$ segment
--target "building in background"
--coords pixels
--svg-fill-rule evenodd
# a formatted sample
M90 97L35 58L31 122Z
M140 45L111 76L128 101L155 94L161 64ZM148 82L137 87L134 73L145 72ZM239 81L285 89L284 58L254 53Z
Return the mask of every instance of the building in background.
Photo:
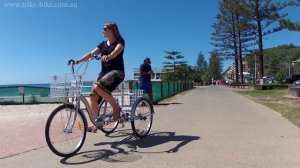
M163 69L156 68L154 68L152 69L153 73L151 77L151 81L162 81L162 77L164 73L162 70ZM140 75L140 71L139 68L134 68L133 73L133 80L139 80Z
M236 77L235 74L236 70L235 67L235 63L233 63L225 72L225 77L224 75L225 80L227 80L231 82L231 81L235 81ZM249 72L249 67L247 61L244 61L243 64L243 68L244 82L250 82L248 81L249 79L251 74ZM238 67L240 67L239 64Z

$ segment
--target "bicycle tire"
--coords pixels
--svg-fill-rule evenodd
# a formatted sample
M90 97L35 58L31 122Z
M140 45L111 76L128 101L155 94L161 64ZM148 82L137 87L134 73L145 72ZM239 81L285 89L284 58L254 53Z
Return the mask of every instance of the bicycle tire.
M75 155L81 148L84 143L86 136L87 126L87 122L85 116L81 110L78 110L77 116L76 118L72 115L75 114L74 109L75 109L73 104L65 104L56 108L50 115L47 120L45 129L45 133L46 141L51 151L57 155L63 157L69 157ZM67 130L72 124L75 119L75 121L73 129ZM69 120L66 118L70 118Z
M131 120L131 124L133 132L137 137L142 138L146 137L150 130L152 126L154 110L153 109L153 105L149 99L143 97L139 97L134 103L132 107L132 111L131 114L133 115L133 119Z
M109 103L105 100L102 100L98 107L98 117L102 119L103 125L99 126L98 129L100 129L103 133L108 134L110 134L114 132L118 125L118 121L113 122L109 122L112 120L113 116L113 110ZM105 103L107 103L107 107L105 109ZM105 114L104 111L104 110L106 110Z

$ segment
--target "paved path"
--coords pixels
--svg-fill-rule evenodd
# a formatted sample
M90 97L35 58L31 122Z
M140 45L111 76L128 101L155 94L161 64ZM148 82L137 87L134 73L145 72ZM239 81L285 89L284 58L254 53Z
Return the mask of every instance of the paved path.
M276 112L266 107L249 100L233 92L227 88L220 86L209 86L207 87L198 87L186 95L181 97L170 104L163 104L155 107L156 111L154 122L150 135L146 138L141 140L134 138L130 129L130 123L124 129L120 129L109 137L105 137L102 133L92 134L88 134L86 141L83 147L77 155L69 158L61 158L56 156L46 147L41 148L5 158L0 160L0 167L11 168L21 167L24 168L41 167L46 168L70 167L95 168L102 167L109 168L113 167L132 168L150 168L154 167L179 168L264 168L300 168L300 129L296 127Z

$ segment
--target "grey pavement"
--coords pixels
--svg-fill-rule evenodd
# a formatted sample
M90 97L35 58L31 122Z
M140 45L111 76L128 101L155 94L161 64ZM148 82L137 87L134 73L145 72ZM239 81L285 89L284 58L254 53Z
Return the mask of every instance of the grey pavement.
M292 124L278 113L262 105L256 103L235 93L231 89L221 86L209 86L205 87L198 87L187 94L169 103L162 104L155 106L156 113L154 117L154 122L149 136L143 139L137 139L133 136L129 122L125 128L120 128L108 138L101 133L93 134L88 134L85 142L82 148L77 155L69 158L62 158L55 155L46 147L43 147L9 157L0 159L0 167L7 168L18 168L16 167L29 168L40 167L47 168L70 167L95 168L102 167L109 168L113 167L132 168L150 168L154 167L159 168L169 167L176 168L247 168L300 168L300 129Z

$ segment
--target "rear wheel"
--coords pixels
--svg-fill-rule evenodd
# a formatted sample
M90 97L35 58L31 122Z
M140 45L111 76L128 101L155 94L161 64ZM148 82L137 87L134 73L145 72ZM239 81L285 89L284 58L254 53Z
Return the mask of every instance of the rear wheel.
M153 120L153 115L154 113L153 106L149 99L143 97L139 97L134 103L132 107L133 120L131 122L132 129L135 135L140 138L144 138L149 132L151 128Z
M46 123L45 132L46 141L48 145L52 152L59 156L66 157L72 156L78 152L81 148L85 140L86 136L87 122L85 116L80 109L77 113L75 110L74 105L70 104L66 104L60 106L53 111L50 115Z

